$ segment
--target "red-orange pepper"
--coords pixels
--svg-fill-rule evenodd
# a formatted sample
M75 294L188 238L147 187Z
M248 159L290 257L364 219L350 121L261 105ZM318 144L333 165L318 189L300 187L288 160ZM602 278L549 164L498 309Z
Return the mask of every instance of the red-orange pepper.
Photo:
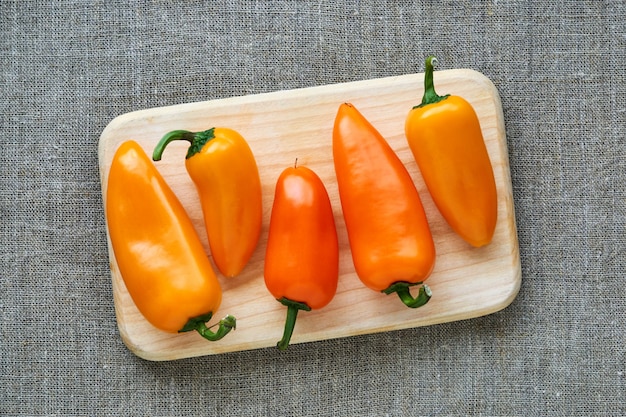
M333 156L339 193L356 273L364 284L371 289L389 294L395 292L407 306L414 308L425 304L431 296L430 288L424 284L415 298L410 295L409 287L423 283L432 272L435 261L435 247L422 203L411 177L401 161L383 137L353 105L346 103L339 107L333 130Z
M303 310L308 311L326 306L333 298L337 290L339 261L337 233L331 203L324 185L315 172L304 166L286 168L278 177L270 221L264 271L265 284L272 295L288 308L283 338L276 344L281 351L287 348L292 335L298 311Z
M132 299L140 312L153 326L168 332L183 332L196 330L208 340L219 340L235 326L235 318L229 315L221 321L218 330L214 333L205 324L219 307L222 295L220 285L193 225L182 205L141 147L135 141L126 141L119 146L112 160L108 176L106 194L106 217L111 246L123 280Z
M478 247L488 244L492 240L497 220L497 191L492 166L483 137L479 120L471 104L461 97L452 95L439 96L435 91L433 80L433 65L436 57L430 56L426 59L425 88L422 103L411 110L406 118L405 131L408 142L426 185L440 213L455 232L471 245Z

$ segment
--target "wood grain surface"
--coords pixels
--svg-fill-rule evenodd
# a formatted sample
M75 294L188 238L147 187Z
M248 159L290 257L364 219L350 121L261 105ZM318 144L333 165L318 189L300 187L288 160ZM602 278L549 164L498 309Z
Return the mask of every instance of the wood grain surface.
M217 126L234 128L245 137L257 158L263 189L264 219L260 242L251 260L240 276L228 279L218 275L224 291L223 302L210 324L229 313L237 317L237 329L218 342L208 342L195 333L169 334L152 327L137 310L125 287L109 244L109 251L114 302L120 335L128 348L141 358L158 361L261 348L273 347L282 335L286 310L265 288L263 278L263 262L275 183L281 171L295 161L314 170L324 182L330 195L337 224L340 248L340 276L337 294L331 303L321 310L299 313L292 344L423 326L478 317L503 309L515 299L521 283L521 272L504 122L499 96L491 81L477 71L461 69L435 72L435 83L439 94L461 95L475 107L492 162L498 189L498 221L493 242L486 247L475 250L454 234L437 211L425 187L404 136L404 120L411 107L420 102L423 91L423 73L178 105L132 112L115 118L102 133L99 145L99 160L103 197L105 199L109 165L119 143L131 139L137 141L149 155L160 138L171 129L198 131ZM427 305L416 310L405 307L395 294L389 296L364 288L354 271L334 175L331 145L333 124L337 109L342 102L351 102L381 132L404 163L415 182L425 207L436 245L437 259L434 271L427 281L434 296ZM210 256L198 195L184 168L184 158L188 144L180 142L169 145L157 167L186 208Z

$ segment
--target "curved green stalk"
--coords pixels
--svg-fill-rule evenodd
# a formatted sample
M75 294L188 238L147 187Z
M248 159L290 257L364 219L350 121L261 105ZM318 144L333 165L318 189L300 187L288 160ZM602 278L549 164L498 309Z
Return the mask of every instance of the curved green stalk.
M236 329L236 319L233 315L228 315L221 320L216 324L208 328L206 324L212 317L213 313L207 313L207 314L191 318L179 332L197 331L201 336L210 341L216 341L221 339L225 336L232 330ZM213 332L211 328L219 325L217 331Z
M277 347L281 350L285 350L288 348L291 337L294 329L297 316L299 310L309 311L312 309L305 303L293 301L284 297L277 300L287 307L287 314L283 336L281 340L277 343Z
M215 128L211 128L211 129L199 132L192 132L185 130L176 130L169 132L163 136L159 143L155 147L152 158L155 161L159 161L166 146L173 141L178 140L184 140L189 142L190 146L187 153L186 158L187 159L200 152L206 143L215 137L214 132Z
M450 96L448 95L443 96L439 96L436 92L434 86L434 66L436 65L437 59L436 57L431 55L426 58L425 68L424 89L424 94L421 103L413 108L417 108L425 106L429 104L433 104L443 100Z
M410 292L410 287L422 284L420 283L397 282L381 292L388 294L396 293L404 304L408 307L413 308L417 308L426 304L432 296L432 292L427 284L423 284L420 288L417 297L413 297Z

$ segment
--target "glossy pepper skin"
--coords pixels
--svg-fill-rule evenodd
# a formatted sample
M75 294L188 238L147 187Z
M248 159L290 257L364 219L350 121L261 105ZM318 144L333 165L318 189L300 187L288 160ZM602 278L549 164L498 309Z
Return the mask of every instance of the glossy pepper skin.
M344 102L338 109L333 130L333 157L340 198L356 273L364 284L371 289L389 294L396 292L407 306L414 308L425 304L431 296L429 286L423 285L418 296L414 299L409 292L409 287L423 283L432 272L435 261L435 248L430 229L418 192L406 168L383 137L353 105Z
M422 104L414 107L408 114L405 125L405 133L410 147L426 185L438 209L451 228L468 243L475 247L483 246L491 242L497 222L497 191L492 167L475 110L465 99L454 95L438 96L435 91L433 80L433 65L436 59L431 56L426 59L425 90Z
M135 141L126 141L119 146L112 160L108 176L105 208L111 246L123 280L130 295L141 314L155 327L167 332L178 332L196 330L208 340L218 340L235 327L235 317L228 316L220 322L218 330L214 333L205 326L220 305L222 294L220 286L209 260L190 220L181 204L141 147Z
M180 130L170 132L163 137L153 152L153 160L160 160L164 148L173 140L185 140L191 143L186 157L185 164L188 173L195 185L199 196L212 257L218 269L224 276L231 277L238 275L249 261L258 243L262 222L262 199L261 184L257 165L253 154L247 142L238 132L227 128L213 128L206 131L196 133Z
M338 240L331 204L326 190L320 178L310 169L304 166L295 166L284 169L277 181L270 221L264 271L265 284L272 295L280 302L288 307L284 336L277 346L282 350L287 348L290 340L298 311L303 310L307 311L324 307L333 299L337 288L339 263Z

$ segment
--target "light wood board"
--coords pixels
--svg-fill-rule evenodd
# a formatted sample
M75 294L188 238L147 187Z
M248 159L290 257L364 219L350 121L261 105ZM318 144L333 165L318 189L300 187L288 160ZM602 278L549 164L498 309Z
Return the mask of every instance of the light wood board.
M316 171L327 187L335 215L340 245L340 275L337 295L324 309L299 314L291 344L409 328L478 317L503 309L514 300L522 282L504 122L499 96L491 81L477 71L461 69L434 72L437 93L460 95L469 101L477 112L494 169L498 192L498 221L493 242L486 247L475 250L455 235L437 211L425 187L404 136L404 120L411 107L420 102L423 91L423 73L178 105L132 112L115 118L102 133L99 145L99 160L103 195L105 199L108 171L113 154L121 142L131 139L137 141L150 156L155 145L166 132L177 129L200 131L216 126L229 127L240 132L249 143L257 159L263 187L264 220L260 242L250 262L240 276L228 279L218 275L224 291L223 302L210 324L229 313L237 317L237 329L218 342L208 342L195 333L171 334L154 329L139 313L126 289L109 246L114 302L120 335L130 350L143 359L159 361L275 346L282 335L286 309L272 297L264 285L263 262L275 183L281 171L295 161ZM396 295L387 296L364 287L354 271L335 180L331 147L332 129L338 106L343 102L351 102L381 132L404 163L415 182L425 207L437 249L436 267L427 282L434 295L426 306L416 309L405 308ZM157 166L189 213L209 255L209 250L196 191L184 168L184 158L188 143L171 143Z

